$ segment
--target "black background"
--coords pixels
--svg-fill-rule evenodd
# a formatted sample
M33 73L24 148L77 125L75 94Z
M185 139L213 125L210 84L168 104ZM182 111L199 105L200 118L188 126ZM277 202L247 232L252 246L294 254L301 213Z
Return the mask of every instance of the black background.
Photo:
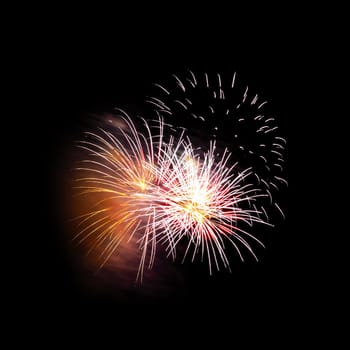
M93 313L110 315L134 304L164 307L162 312L181 314L185 319L197 310L213 310L237 317L263 318L267 315L278 321L299 313L302 305L312 305L312 285L319 273L309 256L309 244L314 234L301 227L299 213L304 203L295 205L298 186L296 164L297 155L302 147L298 142L303 134L299 124L305 122L304 93L309 78L305 75L309 64L305 43L296 32L295 22L282 17L271 21L267 17L233 25L234 19L214 17L196 21L190 16L183 24L181 16L168 23L167 17L154 18L130 18L118 24L109 20L102 24L91 20L68 31L63 24L38 43L41 52L35 58L30 76L41 88L36 98L38 112L35 124L33 151L40 167L40 175L34 177L33 196L37 198L36 210L36 250L31 254L28 282L33 293L28 294L28 304L48 310L50 315L63 312L69 318ZM286 193L286 219L264 242L267 246L260 262L242 264L232 273L209 277L201 269L191 268L186 269L186 287L182 296L159 299L146 297L140 293L132 293L126 305L113 295L113 291L89 292L80 285L66 248L60 214L56 184L62 170L62 157L79 131L80 116L89 111L105 112L117 107L134 108L135 101L141 101L151 83L167 79L170 74L187 71L238 72L249 85L253 85L271 101L277 117L288 139L289 189ZM43 189L38 198L37 188Z

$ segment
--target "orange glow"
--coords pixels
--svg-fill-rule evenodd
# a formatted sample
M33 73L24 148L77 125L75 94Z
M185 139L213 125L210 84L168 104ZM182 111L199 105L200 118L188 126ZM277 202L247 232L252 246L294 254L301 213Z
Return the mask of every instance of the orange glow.
M137 186L142 190L140 191L145 191L147 188L148 187L145 181L144 180L140 180L140 181L136 183L136 187Z
M192 219L198 223L202 223L206 218L206 216L207 216L205 211L198 203L192 202L188 202L183 205L183 208L186 213L190 215Z

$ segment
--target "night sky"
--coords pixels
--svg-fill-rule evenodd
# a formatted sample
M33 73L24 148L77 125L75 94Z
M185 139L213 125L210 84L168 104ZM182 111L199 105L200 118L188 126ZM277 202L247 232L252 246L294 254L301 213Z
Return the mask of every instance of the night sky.
M278 28L263 30L244 28L241 32L227 24L221 28L192 25L191 29L171 30L163 25L132 32L124 26L95 31L93 27L62 36L58 33L52 36L40 61L46 66L43 81L44 90L42 110L46 116L40 119L40 152L39 159L43 169L40 182L44 191L39 209L44 218L42 227L38 228L39 253L34 256L35 275L32 280L37 290L35 298L54 310L69 310L74 313L78 310L108 310L113 313L124 305L144 304L161 305L183 311L186 316L190 309L206 307L241 314L246 310L264 314L272 310L281 314L290 312L295 304L306 298L302 288L308 277L304 270L307 260L305 252L300 246L301 232L295 232L296 224L291 203L291 194L294 190L293 150L300 109L298 102L301 82L300 63L301 52L285 27L282 35ZM158 298L136 289L120 299L116 286L108 283L101 288L91 288L82 280L67 242L62 204L63 180L67 175L66 161L73 143L80 136L85 115L109 113L114 107L125 108L130 114L143 112L141 106L153 82L164 82L174 73L182 74L188 69L197 72L218 72L231 75L235 72L259 93L269 100L277 121L288 140L287 156L289 188L283 192L286 221L280 220L276 228L265 231L261 237L267 248L256 251L260 260L257 264L251 257L243 264L236 257L232 261L232 273L222 272L209 277L207 268L199 263L179 266L183 279L181 289Z

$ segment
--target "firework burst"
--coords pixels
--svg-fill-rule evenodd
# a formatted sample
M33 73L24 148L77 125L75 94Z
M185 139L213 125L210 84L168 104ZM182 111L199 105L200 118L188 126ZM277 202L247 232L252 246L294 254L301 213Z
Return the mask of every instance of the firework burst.
M115 134L101 129L98 133L86 133L86 139L79 143L79 147L86 152L86 158L77 169L80 175L77 179L79 194L90 199L92 209L79 217L80 230L75 238L81 244L86 243L90 251L98 252L101 266L105 264L121 245L136 237L141 254L137 278L142 279L146 263L151 269L159 243L164 244L168 254L175 259L179 243L187 239L187 247L183 259L192 251L192 261L198 254L207 258L211 274L213 267L219 270L220 262L229 269L229 262L225 252L225 243L230 242L243 260L238 244L243 245L255 256L247 238L259 241L241 227L243 223L251 225L255 222L264 223L253 204L262 194L250 184L245 183L251 169L238 171L234 165L229 166L230 153L226 150L222 154L216 153L215 142L211 142L207 151L194 149L190 139L184 135L183 131L175 138L167 130L173 128L163 123L162 119L149 123L142 119L143 125L142 132L125 112L121 112L121 123Z
M80 243L88 242L89 251L98 251L101 259L102 267L124 240L130 240L135 234L142 252L139 274L141 275L150 246L149 267L153 264L156 247L156 241L151 221L154 211L155 193L154 188L157 183L155 168L159 156L156 151L160 152L163 146L163 124L160 119L156 127L157 135L152 135L149 124L143 120L145 133L140 133L130 118L125 112L121 111L121 125L118 129L116 134L102 130L98 133L86 132L86 140L79 142L79 147L87 153L87 159L81 161L81 166L76 169L80 175L78 179L76 188L80 195L86 196L92 200L93 210L79 217L80 221L79 225L83 227L75 237Z
M155 84L156 93L146 100L152 108L167 121L173 124L175 120L181 120L182 126L191 132L192 140L199 139L201 144L209 145L211 140L216 140L218 146L229 149L232 154L232 161L239 161L239 167L252 169L249 181L254 184L268 195L268 200L258 201L266 219L268 218L264 205L272 204L284 215L275 199L277 191L288 183L285 178L285 162L286 140L281 134L275 118L270 114L268 102L255 93L251 93L247 85L242 85L235 73L229 78L222 77L219 73L215 74L195 74L190 71L186 74L181 76L173 75L171 80L167 85Z
M261 242L240 227L244 223L250 226L255 222L264 223L256 209L252 209L252 203L260 196L251 184L244 184L244 180L250 173L250 169L239 173L235 168L236 164L230 167L227 166L230 156L226 149L222 155L215 154L215 142L211 143L208 151L201 156L196 153L190 142L183 145L183 149L180 155L168 159L169 152L163 157L162 176L162 185L160 189L160 197L162 202L155 213L155 221L157 229L160 234L160 241L165 241L167 246L168 254L175 258L177 245L183 238L187 240L187 247L183 257L183 261L192 248L192 262L198 253L202 259L207 258L210 274L214 266L219 271L221 261L225 268L229 268L229 262L225 253L225 247L228 242L233 245L243 261L238 243L245 247L256 257L246 238L253 239L262 245Z

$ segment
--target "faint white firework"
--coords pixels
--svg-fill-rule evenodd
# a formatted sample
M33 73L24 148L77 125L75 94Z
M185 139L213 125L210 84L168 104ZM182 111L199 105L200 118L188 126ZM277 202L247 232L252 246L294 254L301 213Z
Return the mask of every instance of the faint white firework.
M259 201L259 206L268 221L268 214L264 206L273 204L284 218L284 214L276 200L276 193L282 187L288 185L285 175L285 166L286 138L280 135L280 130L276 120L269 112L267 101L255 93L251 93L248 87L239 83L236 73L228 77L222 77L219 73L213 74L204 73L199 75L190 71L183 75L172 75L172 79L166 84L154 84L156 91L152 97L148 97L147 101L152 108L167 121L174 124L179 124L188 130L194 141L196 136L201 144L208 145L215 139L219 148L228 148L232 155L232 161L239 161L239 167L252 169L249 180L268 195L268 200Z

